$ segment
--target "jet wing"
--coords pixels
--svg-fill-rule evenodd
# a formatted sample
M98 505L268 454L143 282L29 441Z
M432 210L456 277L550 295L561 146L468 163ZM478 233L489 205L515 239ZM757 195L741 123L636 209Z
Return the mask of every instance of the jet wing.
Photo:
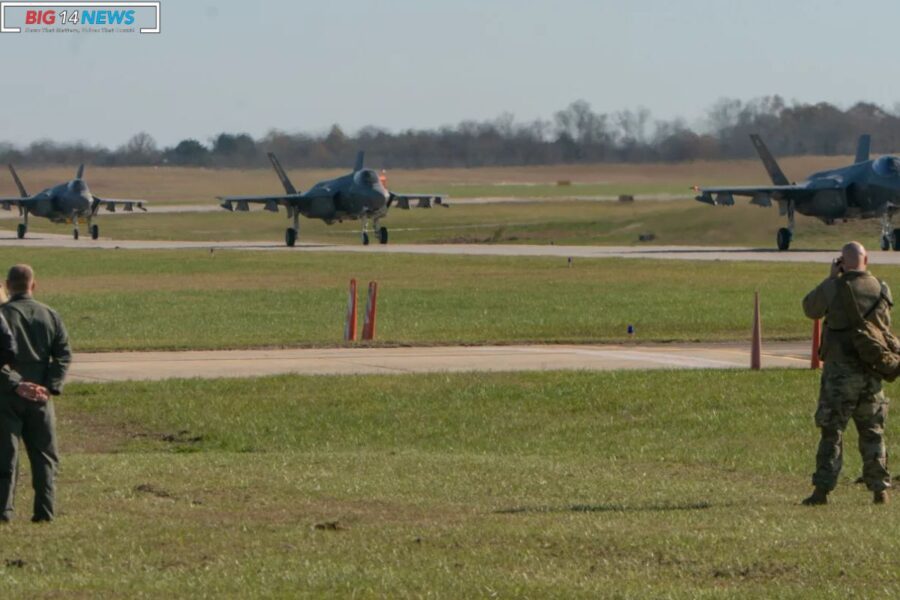
M0 197L0 208L9 211L14 206L19 207L21 212L22 207L26 207L37 202L40 199L33 197Z
M395 203L400 209L407 210L411 208L430 208L434 205L439 205L445 207L450 206L444 202L446 196L438 194L397 194L391 193L388 203L388 207ZM410 201L416 201L415 206L411 206Z
M699 194L694 198L698 201L716 206L721 205L730 206L734 204L734 196L751 197L750 203L762 206L772 206L772 200L781 201L788 200L801 201L810 196L813 192L806 183L799 184L760 186L694 188Z
M147 202L143 200L127 199L113 199L101 198L94 195L94 200L92 208L92 214L96 214L102 205L108 212L115 212L117 208L121 207L126 212L133 212L135 207L145 212L148 210L143 205Z
M277 213L279 205L294 207L300 207L309 202L309 198L299 194L274 195L262 196L221 196L217 197L221 202L220 206L225 209L231 211L239 211L244 212L249 210L249 203L265 204L265 210Z

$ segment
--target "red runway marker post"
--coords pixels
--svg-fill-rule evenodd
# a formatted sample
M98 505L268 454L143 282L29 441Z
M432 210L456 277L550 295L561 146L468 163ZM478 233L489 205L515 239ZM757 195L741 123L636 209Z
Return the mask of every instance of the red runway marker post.
M760 310L759 293L755 292L752 336L751 359L751 370L757 370L761 369L761 327Z
M373 340L375 336L375 330L377 306L377 281L370 281L368 288L368 294L366 311L362 336L363 341Z
M351 279L349 289L347 310L345 322L344 337L345 341L351 342L356 340L357 330L357 284L356 279Z

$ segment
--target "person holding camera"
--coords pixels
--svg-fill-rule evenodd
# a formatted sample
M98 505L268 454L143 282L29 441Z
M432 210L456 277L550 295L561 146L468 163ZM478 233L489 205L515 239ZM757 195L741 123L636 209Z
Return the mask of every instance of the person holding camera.
M861 360L852 339L852 325L861 317L877 326L894 352L900 352L900 341L891 332L891 310L893 302L889 286L868 272L868 258L865 248L859 242L850 242L842 248L841 255L831 263L829 276L807 295L802 302L804 313L811 319L824 318L820 357L824 362L815 422L821 433L816 459L816 468L812 477L813 493L802 501L804 505L827 505L829 493L835 489L842 466L843 452L843 433L852 418L857 429L863 465L863 479L877 504L887 503L890 483L884 439L884 431L888 402L882 389L882 378ZM841 297L841 288L846 284L850 288L856 307ZM859 312L850 315L851 309Z

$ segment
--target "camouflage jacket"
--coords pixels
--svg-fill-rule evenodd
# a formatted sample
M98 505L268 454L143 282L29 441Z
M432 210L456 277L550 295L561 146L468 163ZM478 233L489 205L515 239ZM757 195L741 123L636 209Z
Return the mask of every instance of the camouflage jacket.
M843 307L838 292L839 279L829 277L807 294L803 301L803 308L806 316L813 319L824 318L822 341L820 348L820 355L823 360L858 365L860 361L849 335L851 321ZM895 352L900 351L900 342L891 331L891 317L890 312L893 305L892 297L889 286L865 271L848 271L841 276L850 286L855 296L859 313L884 331L888 342Z

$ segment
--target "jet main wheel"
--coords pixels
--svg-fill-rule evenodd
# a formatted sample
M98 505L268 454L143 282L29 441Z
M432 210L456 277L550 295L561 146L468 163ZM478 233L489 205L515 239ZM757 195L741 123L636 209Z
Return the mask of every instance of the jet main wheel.
M894 251L900 251L900 229L894 229L891 236L891 246Z
M292 228L287 228L285 232L285 242L288 247L294 247L296 242L297 236L297 231Z
M80 239L79 238L79 230L75 229L74 231L73 229L73 238L76 240Z
M18 239L23 239L25 236L27 232L27 227L23 224L19 224L17 228L17 235Z
M363 245L369 245L370 242L369 237L367 232L363 232L362 235L362 241Z
M92 225L90 228L90 232L92 240L97 240L99 237L99 226L97 225Z
M381 227L379 230L379 242L383 245L388 243L388 231L386 227Z
M782 228L778 230L776 239L777 241L777 246L780 251L785 251L789 249L792 238L792 234L790 230L786 228Z
M891 249L892 244L892 240L891 236L883 235L880 241L880 246L881 250L886 251Z

